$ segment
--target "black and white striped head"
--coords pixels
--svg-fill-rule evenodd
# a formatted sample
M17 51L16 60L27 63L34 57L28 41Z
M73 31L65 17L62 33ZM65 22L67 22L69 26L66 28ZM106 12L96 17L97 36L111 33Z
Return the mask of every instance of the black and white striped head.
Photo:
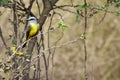
M30 23L37 23L37 19L34 17L30 17L26 20Z

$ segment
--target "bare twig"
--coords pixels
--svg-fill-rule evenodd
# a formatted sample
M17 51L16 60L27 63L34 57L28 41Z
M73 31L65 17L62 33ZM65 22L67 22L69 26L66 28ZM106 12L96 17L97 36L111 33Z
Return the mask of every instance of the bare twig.
M37 71L36 76L36 78L39 80L40 80L41 76L41 71L40 62L41 60L39 59L41 59L39 55L37 58L37 68L36 73ZM41 37L39 43L37 41L37 49L38 53L36 54L41 55L40 51L41 49L41 44L40 46L41 41ZM41 11L40 6L38 0L36 0L36 2L38 10L39 16L41 16L40 9ZM39 25L40 27L40 24ZM35 76L35 75L34 74L34 76ZM34 80L34 77L33 78Z
M91 9L98 10L98 11L105 12L113 14L117 13L115 12L117 11L113 11L102 9L91 6L87 8ZM120 13L120 12L119 11L119 13Z
M85 76L85 80L88 80L87 67L87 55L89 54L87 54L86 41L87 40L83 39L84 49L84 58L85 62L84 63L84 70L85 68L84 72ZM84 12L85 12L84 23L85 21L84 26L84 36L86 36L87 24L87 8L86 6ZM85 0L84 0L84 4L87 5L87 1Z
M36 2L38 9L39 16L41 16L40 10L40 6L38 2L38 0L36 0Z
M0 36L2 41L5 48L6 49L8 49L7 45L2 34L2 31L0 26Z
M44 64L45 68L46 80L49 80L48 75L48 67L46 57L44 52L42 52L43 56ZM43 50L45 50L44 41L44 36L45 35L41 34L41 37ZM40 32L42 33L42 31Z
M13 11L14 19L13 18L14 24L14 30L15 36L16 38L17 39L17 35L18 29L17 31L18 26L18 22L17 13L17 1L16 0L12 0L14 1ZM17 40L16 40L16 41L17 41Z
M48 36L47 34L48 38L48 48L50 48L50 35L49 31L51 27L54 14L54 13L51 15L50 22L48 30ZM49 61L51 53L51 50L49 50L49 54L47 59L48 65L47 63L49 69Z

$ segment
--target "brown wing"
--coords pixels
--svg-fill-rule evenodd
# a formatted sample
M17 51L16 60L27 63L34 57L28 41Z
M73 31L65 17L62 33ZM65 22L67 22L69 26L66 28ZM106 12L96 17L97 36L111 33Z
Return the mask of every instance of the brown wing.
M28 38L30 30L30 26L28 24L26 31L26 42L28 39ZM26 45L27 43L27 42L22 46L23 49Z

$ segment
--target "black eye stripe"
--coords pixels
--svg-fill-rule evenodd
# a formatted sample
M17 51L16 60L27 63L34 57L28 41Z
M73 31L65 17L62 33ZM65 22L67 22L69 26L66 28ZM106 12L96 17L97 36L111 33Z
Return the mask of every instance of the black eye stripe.
M34 19L29 19L32 20L36 20Z

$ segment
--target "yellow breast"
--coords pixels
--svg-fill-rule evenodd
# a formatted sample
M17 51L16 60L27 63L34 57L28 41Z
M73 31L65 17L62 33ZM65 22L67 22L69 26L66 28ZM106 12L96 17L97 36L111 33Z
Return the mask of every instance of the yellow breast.
M30 24L30 28L29 37L28 38L32 37L32 36L36 35L39 30L39 24Z

